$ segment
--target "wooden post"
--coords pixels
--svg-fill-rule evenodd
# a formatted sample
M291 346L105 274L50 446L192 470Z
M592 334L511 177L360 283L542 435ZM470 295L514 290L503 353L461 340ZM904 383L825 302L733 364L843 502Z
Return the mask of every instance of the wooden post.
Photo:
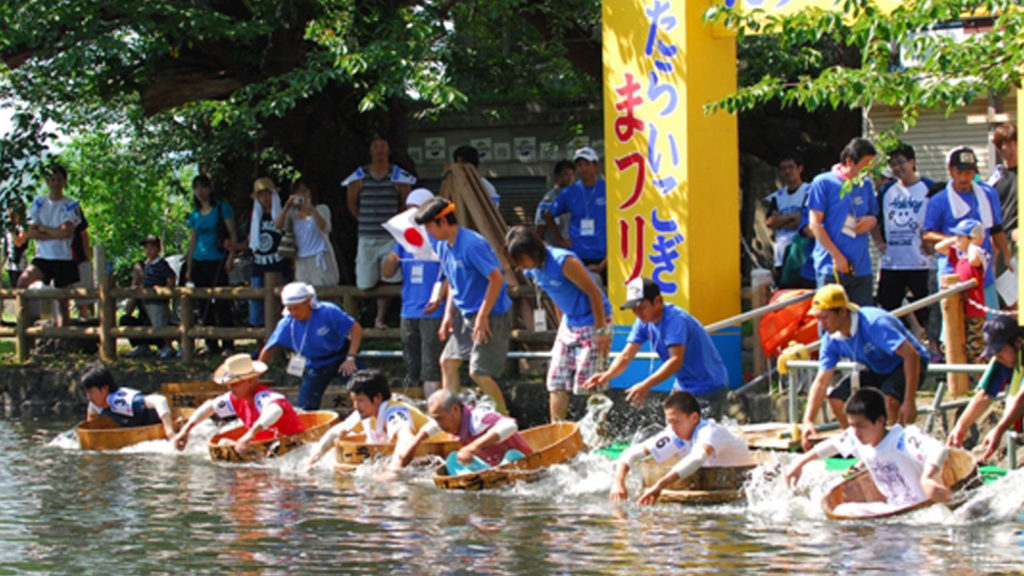
M348 315L358 320L360 317L358 300L354 294L349 292L344 294L342 298L342 306Z
M17 359L19 363L26 363L29 359L32 341L27 334L27 330L30 320L29 300L25 296L23 289L17 293L16 301L17 309L16 332L16 347Z
M264 317L265 321L264 332L264 340L269 339L276 326L281 313L281 309L280 298L275 295L275 290L280 286L281 280L281 274L278 272L266 272L264 275Z
M187 365L191 365L193 361L195 353L195 340L191 337L190 332L195 328L195 316L192 297L190 291L187 289L182 293L179 306L181 319L181 350L183 362Z
M770 300L770 290L772 282L771 271L757 267L751 273L751 309L757 309L767 305ZM753 361L755 374L761 374L767 371L767 361L760 343L760 318L755 318L753 322Z
M95 245L94 250L94 256L95 272L98 276L100 307L100 353L103 360L109 362L114 360L116 356L116 338L112 336L111 331L116 325L116 300L111 293L114 286L113 278L106 270L105 251L103 245Z
M963 364L967 363L966 348L966 333L964 308L962 294L958 293L952 295L941 301L941 309L943 320L945 343L945 354L946 362L950 364ZM948 389L952 398L966 395L969 391L969 378L967 374L951 374L947 374ZM959 276L955 274L941 275L940 282L940 289L945 289L960 282Z

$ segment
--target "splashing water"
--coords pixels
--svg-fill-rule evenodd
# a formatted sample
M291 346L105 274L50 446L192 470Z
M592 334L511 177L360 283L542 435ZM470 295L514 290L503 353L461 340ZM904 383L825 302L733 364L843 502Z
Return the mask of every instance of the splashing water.
M603 394L597 393L588 397L586 414L579 420L578 425L585 444L592 449L598 448L607 445L613 440L606 427L608 415L613 406L613 401Z

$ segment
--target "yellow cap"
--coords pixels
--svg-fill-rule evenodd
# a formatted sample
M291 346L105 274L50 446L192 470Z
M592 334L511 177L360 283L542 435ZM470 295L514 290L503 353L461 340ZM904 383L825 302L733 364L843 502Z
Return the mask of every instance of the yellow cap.
M844 288L838 284L828 284L818 289L813 298L812 303L812 309L821 309L828 310L846 308L852 311L857 311L860 307L849 302Z

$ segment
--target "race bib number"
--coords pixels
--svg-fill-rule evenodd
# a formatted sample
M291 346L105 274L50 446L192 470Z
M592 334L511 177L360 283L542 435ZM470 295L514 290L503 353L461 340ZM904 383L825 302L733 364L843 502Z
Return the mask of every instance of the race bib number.
M290 359L286 370L288 374L301 378L303 376L306 367L307 359L303 356L299 354L293 354Z
M595 232L595 219L582 219L580 227L581 232L580 232L582 236L594 236Z
M419 285L423 284L424 271L424 267L422 264L412 265L410 272L410 282L413 284Z
M852 238L856 236L856 218L852 214L848 214L845 221L842 229L842 233Z

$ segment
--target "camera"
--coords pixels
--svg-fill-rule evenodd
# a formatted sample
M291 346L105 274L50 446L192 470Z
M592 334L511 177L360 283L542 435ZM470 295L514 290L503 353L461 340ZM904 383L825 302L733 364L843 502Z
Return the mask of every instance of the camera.
M302 206L305 202L305 198L300 196L296 196L294 203L296 207Z

